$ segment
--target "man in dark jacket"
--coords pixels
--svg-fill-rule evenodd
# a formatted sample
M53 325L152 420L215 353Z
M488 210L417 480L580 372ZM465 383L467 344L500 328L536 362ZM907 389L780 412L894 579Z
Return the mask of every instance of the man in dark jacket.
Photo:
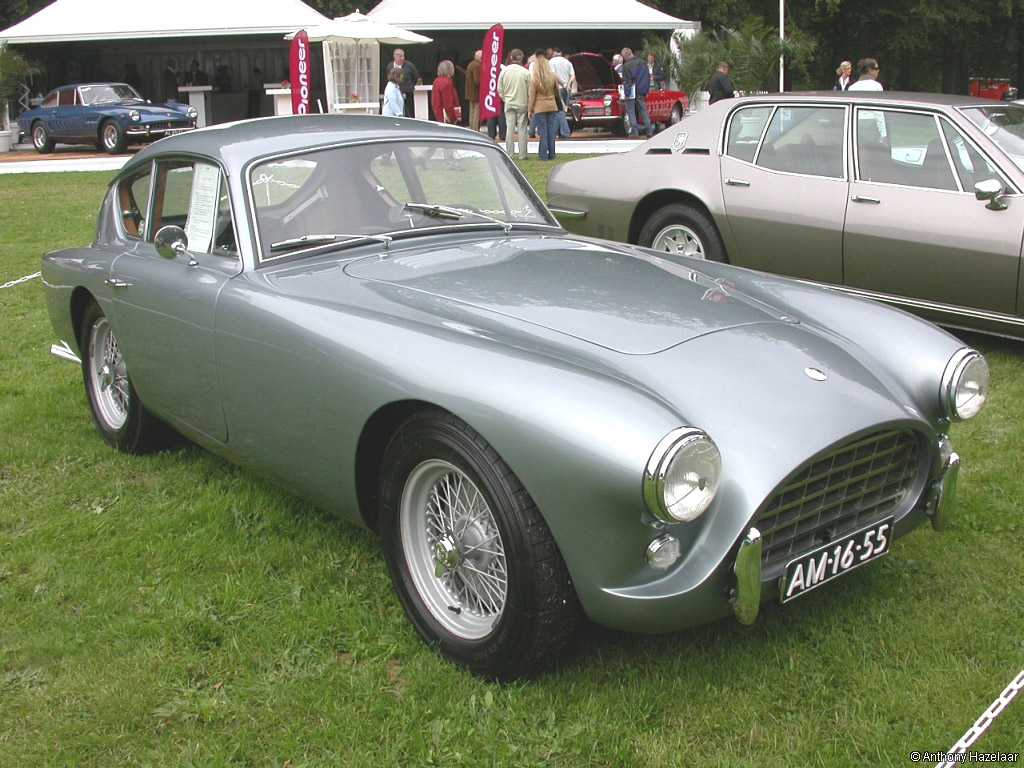
M729 75L732 66L727 62L720 62L717 70L708 81L707 88L710 94L709 104L713 104L720 100L734 97L735 95L733 84Z
M653 127L646 106L646 97L650 90L650 72L645 61L635 56L630 48L624 48L621 53L623 60L622 74L623 86L623 96L629 121L629 135L637 135L641 129L649 137L653 135Z
M404 50L396 48L393 53L393 60L386 68L385 79L393 68L401 70L401 79L399 83L399 88L404 98L405 117L414 117L414 87L421 82L417 68L411 62L406 59Z

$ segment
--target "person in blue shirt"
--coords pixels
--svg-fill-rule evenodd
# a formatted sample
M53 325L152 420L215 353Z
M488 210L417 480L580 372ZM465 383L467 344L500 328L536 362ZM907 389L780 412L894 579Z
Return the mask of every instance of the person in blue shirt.
M382 115L400 117L404 115L404 97L400 88L400 84L402 77L402 70L398 68L392 68L388 74L388 81L385 89L382 110Z
M623 48L621 53L623 61L622 69L623 91L623 97L630 123L629 135L638 135L642 129L643 133L648 137L652 136L654 131L646 106L646 97L650 90L651 81L649 69L645 61L635 56L630 48Z

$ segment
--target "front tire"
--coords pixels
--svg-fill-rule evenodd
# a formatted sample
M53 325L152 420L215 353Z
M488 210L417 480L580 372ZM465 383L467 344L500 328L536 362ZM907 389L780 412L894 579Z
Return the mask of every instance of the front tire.
M124 130L113 120L107 120L100 126L100 141L103 150L111 154L119 154L125 152L127 143Z
M55 141L50 136L46 127L42 122L36 122L32 127L31 131L32 143L37 152L41 154L47 154L53 152L55 145Z
M725 248L715 225L704 212L694 207L681 203L671 203L656 210L647 220L641 229L638 239L639 245L661 251L693 258L719 262L727 262Z
M569 575L553 537L529 494L503 460L475 431L452 414L430 409L408 418L387 446L382 464L380 527L391 577L405 611L421 636L449 659L477 674L491 679L512 679L536 673L564 649L582 615Z
M94 302L85 311L80 328L83 380L94 423L105 441L117 450L132 454L147 453L167 446L173 434L172 430L147 411L131 382L117 339L109 320Z

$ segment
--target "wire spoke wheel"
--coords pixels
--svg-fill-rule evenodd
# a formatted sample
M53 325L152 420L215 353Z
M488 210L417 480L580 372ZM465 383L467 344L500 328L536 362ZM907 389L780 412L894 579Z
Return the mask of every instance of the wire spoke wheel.
M90 360L89 372L92 385L91 390L97 413L107 428L113 431L119 430L126 422L129 412L131 392L128 380L127 370L118 342L106 317L100 316L91 327L88 352Z
M504 544L494 516L485 497L467 474L448 461L429 459L418 464L407 477L401 497L399 515L402 546L407 566L418 594L434 619L455 636L467 640L481 639L491 633L503 615L508 593L508 571Z
M691 258L706 259L704 246L699 236L690 228L681 224L673 224L663 228L655 237L651 247L655 250L686 256Z
M119 132L117 126L109 121L103 130L103 141L104 145L108 150L112 150L116 148L119 142Z

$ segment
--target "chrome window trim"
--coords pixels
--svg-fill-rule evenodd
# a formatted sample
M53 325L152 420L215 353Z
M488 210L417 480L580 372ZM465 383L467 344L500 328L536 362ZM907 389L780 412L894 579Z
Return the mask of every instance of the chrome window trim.
M145 242L149 227L150 219L149 215L153 199L153 181L155 160L151 160L148 164L148 172L150 176L150 184L145 205L145 224L143 233L139 235L129 235L124 227L123 214L119 199L121 185L143 172L141 165L130 172L117 177L110 185L113 192L113 199L114 211L112 212L117 232L120 238L130 242Z
M933 118L936 125L936 129L944 150L947 162L952 171L955 184L960 192L964 191L962 180L953 160L951 152L938 114L933 114Z
M236 215L226 167L223 162L205 155L176 152L153 157L149 162L149 171L151 179L147 204L147 214L144 234L140 237L129 236L124 230L119 210L115 211L119 235L130 241L150 243L151 225L155 203L155 183L158 163L181 161L202 162L216 166L221 174L221 184L227 193L231 220L237 243L239 238L238 219ZM244 265L244 261L239 248L232 255L213 253L211 244L211 251L207 255L231 258ZM121 183L141 170L141 165L126 173L122 173L113 183L119 187Z
M972 139L946 115L936 115L937 119L941 122L948 124L962 139L970 144L972 148L996 169L1000 179L1006 187L1009 195L1018 195L1020 192L1000 165ZM964 190L964 192L973 196L973 190ZM945 132L940 130L945 142ZM954 162L954 171L956 170Z
M849 166L850 104L795 101L791 103L747 104L735 108L724 123L725 127L722 133L721 155L760 171L800 178L820 179L846 183L850 182ZM842 167L842 176L838 177L779 170L764 167L757 164L768 130L778 110L784 107L788 108L843 109ZM756 147L753 162L728 154L728 133L734 116L743 110L758 107L770 107L771 111L762 130Z
M705 431L695 427L684 426L673 429L659 441L649 457L643 473L642 484L642 494L648 511L661 523L676 524L693 521L685 521L673 517L665 507L664 496L665 476L673 458L684 445L693 440L704 440L715 443ZM719 470L721 476L721 466Z
M969 110L974 110L990 108L990 105L978 104L976 105L958 106L954 108L967 122L972 129L976 130L984 136L996 149L1013 168L1018 168L1017 164L1012 159L1007 152L986 134L965 113ZM1003 175L1009 177L1003 168L1003 166L998 163L993 162ZM1005 102L993 102L993 104L1001 104L1005 106ZM1020 168L1019 172L1024 174L1024 168ZM960 130L962 136L964 132Z
M718 144L721 156L729 157L735 160L749 164L749 162L728 154L728 138L730 127L735 116L745 109L760 108L767 108L769 111L768 118L762 128L755 150L755 159L765 132L777 106L773 103L749 103L745 104L741 104L734 108L723 122Z
M936 118L941 112L937 110L926 108L890 107L870 105L855 105L853 120L853 127L852 142L854 162L854 182L889 187L934 192L942 192L952 194L964 194L950 156L946 155L948 169L952 174L957 188L953 190L941 189L931 187L908 185L890 182L864 180L860 178L857 120L857 114L860 110L897 112ZM936 121L936 127L944 143L941 127Z
M498 153L524 188L527 195L547 219L546 224L518 222L518 226L526 226L563 232L563 228L512 160L494 143L475 139L426 137L413 135L399 135L392 137L345 141L305 147L256 157L246 161L242 168L241 179L245 189L253 239L252 243L255 257L254 268L292 258L335 247L338 243L327 243L264 258L252 188L251 173L257 165L276 160L347 147L381 144L402 144L406 142L422 141L428 143L458 144L476 148L488 148ZM415 228L417 233L436 231L456 231L468 229L493 229L495 225L487 221L479 224L456 224ZM392 232L374 233L392 236L406 233L411 230L397 230Z

